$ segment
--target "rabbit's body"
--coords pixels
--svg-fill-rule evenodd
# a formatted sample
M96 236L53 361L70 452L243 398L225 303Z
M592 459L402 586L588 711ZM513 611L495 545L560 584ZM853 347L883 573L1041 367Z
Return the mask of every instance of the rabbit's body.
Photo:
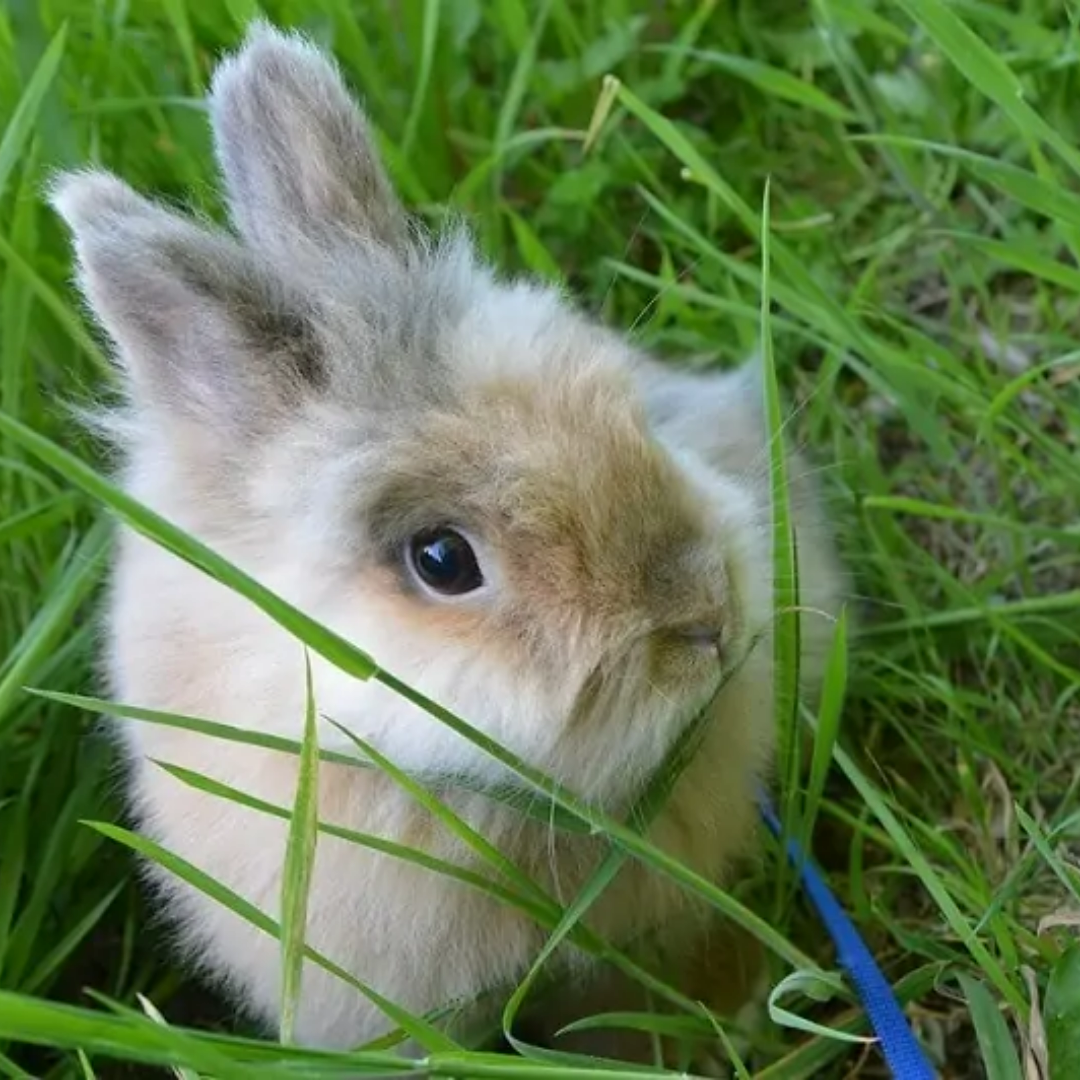
M757 384L743 373L697 376L659 366L540 287L496 282L460 236L433 247L414 237L372 151L364 122L333 70L310 46L262 28L216 76L211 110L238 240L171 214L104 174L73 175L59 184L54 200L75 231L84 292L114 339L127 376L128 408L108 421L125 454L125 487L312 616L373 655L379 664L610 813L625 811L687 722L712 698L730 665L741 664L711 705L716 717L651 834L656 843L709 879L719 881L753 834L753 785L766 768L773 739L771 535L767 437ZM298 643L251 604L142 538L123 533L111 594L109 666L116 700L298 738L305 713L305 657ZM530 919L465 884L324 833L319 841L309 908L308 944L383 995L417 1013L520 978L545 937ZM123 723L134 807L144 831L272 916L278 911L286 825L281 819L196 790L154 763L175 763L286 809L295 794L296 758L157 725ZM407 770L505 782L503 767L377 681L359 682L313 656L316 707ZM279 944L164 872L153 873L193 955L270 1022L279 1005ZM327 763L320 770L320 819L484 869L385 775ZM553 896L567 903L606 849L594 840L554 831L482 796L447 790L450 803ZM675 959L700 949L706 914L671 883L629 863L586 921L617 943L645 934ZM309 964L305 971L298 1034L304 1042L348 1047L392 1026L358 990ZM815 495L793 457L803 607L835 612L842 584ZM803 676L810 686L819 675L829 621L803 618ZM320 726L322 746L348 753L356 749L332 724Z

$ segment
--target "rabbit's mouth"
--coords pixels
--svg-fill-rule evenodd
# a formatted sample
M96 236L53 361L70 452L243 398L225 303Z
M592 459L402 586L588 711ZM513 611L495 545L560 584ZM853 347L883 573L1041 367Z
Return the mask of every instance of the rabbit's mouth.
M582 731L573 723L567 728L564 750L543 763L522 763L522 771L507 765L498 781L493 781L489 772L443 772L429 778L443 788L471 791L570 832L594 832L587 818L579 817L574 808L636 820L652 806L658 811L686 766L692 761L711 725L724 722L723 695L767 635L761 632L741 643L737 654L725 657L723 666L714 660L710 677L696 693L683 693L681 704L673 708L672 699L663 695L663 723L657 723L656 710L621 718L607 708L607 725L593 724L601 750L595 755L612 767L605 782L581 783L581 775L599 776L587 760L593 755L582 749ZM651 746L646 746L641 738L645 727L651 727ZM626 728L621 739L611 725L621 720ZM594 712L597 703L585 701L582 712ZM625 754L635 762L632 766L618 760ZM572 758L574 768L562 767Z
M627 775L625 782L604 791L591 790L572 795L556 777L545 777L547 789L520 776L508 776L506 782L494 785L477 777L443 777L444 781L483 794L540 820L547 826L555 825L570 832L591 833L596 830L590 816L600 813L641 824L660 812L683 771L695 757L711 724L723 722L722 710L719 706L724 691L741 670L766 635L759 634L749 639L744 648L715 675L704 694L692 705L683 709L671 728L665 751L651 769L644 769Z

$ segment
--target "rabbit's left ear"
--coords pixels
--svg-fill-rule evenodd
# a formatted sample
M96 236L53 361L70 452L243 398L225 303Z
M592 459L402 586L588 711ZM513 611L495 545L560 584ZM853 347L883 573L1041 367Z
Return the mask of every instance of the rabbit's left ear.
M239 52L221 63L213 79L209 102L217 155L223 173L233 222L247 242L286 262L305 246L323 247L339 236L351 234L397 249L406 239L406 216L388 181L366 120L332 60L302 36L279 32L263 22L255 22Z
M74 172L55 177L49 198L73 233L80 288L100 324L113 340L133 406L159 427L194 424L207 436L252 438L272 431L304 401L325 388L329 375L310 306L234 238L211 232L140 196L118 179L104 172Z

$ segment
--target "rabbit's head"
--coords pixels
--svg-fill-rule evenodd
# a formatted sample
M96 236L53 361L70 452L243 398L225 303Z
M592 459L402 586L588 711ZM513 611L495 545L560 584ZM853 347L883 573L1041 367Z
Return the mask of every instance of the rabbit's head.
M117 348L126 405L110 419L128 457L127 483L136 494L367 651L381 664L539 766L603 799L642 779L768 623L771 588L767 489L751 467L767 446L759 388L739 373L701 383L701 419L733 447L726 471L684 445L657 367L619 336L576 312L547 286L499 280L482 265L460 229L435 242L423 235L392 193L366 121L330 61L305 40L260 26L215 76L209 107L234 231L227 233L147 201L114 177L98 172L69 174L55 185L53 201L74 232L82 289ZM263 620L240 621L223 588L210 603L198 574L175 563L184 583L140 599L163 628L153 647L210 659L190 681L232 687L230 700L247 715L258 701L263 726L296 734L303 717L304 669L300 647ZM486 758L389 690L316 666L319 711L369 738L405 767L484 772ZM112 610L121 637L137 598L129 595ZM323 741L342 746L341 733L329 727Z

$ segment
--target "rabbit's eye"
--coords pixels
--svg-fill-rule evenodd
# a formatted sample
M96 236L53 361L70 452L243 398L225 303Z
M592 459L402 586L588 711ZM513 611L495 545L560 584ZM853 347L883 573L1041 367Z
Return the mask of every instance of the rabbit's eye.
M408 544L407 556L411 569L427 588L442 595L455 596L473 591L481 586L484 581L476 556L469 542L458 532L446 526L416 534Z

